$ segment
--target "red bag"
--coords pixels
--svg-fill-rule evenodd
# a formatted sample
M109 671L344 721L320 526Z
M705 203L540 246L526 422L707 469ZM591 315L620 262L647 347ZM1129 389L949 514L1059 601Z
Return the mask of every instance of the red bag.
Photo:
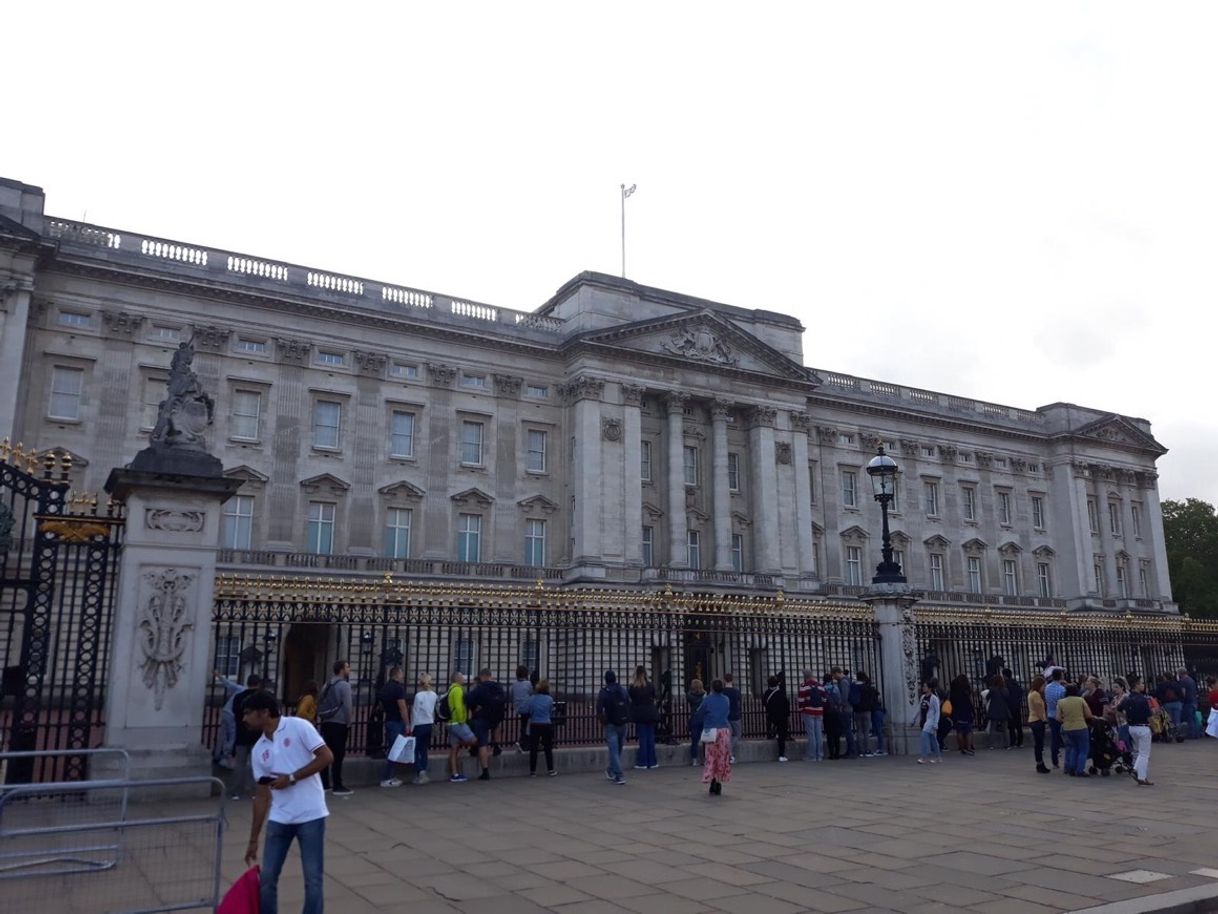
M260 914L260 866L253 866L248 869L233 885L224 896L219 906L216 910L216 914Z

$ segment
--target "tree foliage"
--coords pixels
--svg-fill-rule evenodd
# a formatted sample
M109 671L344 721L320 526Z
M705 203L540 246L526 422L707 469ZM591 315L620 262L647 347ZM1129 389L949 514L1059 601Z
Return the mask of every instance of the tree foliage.
M1165 541L1174 599L1182 610L1195 617L1218 617L1218 516L1213 505L1198 499L1191 498L1181 502L1168 500L1162 504Z

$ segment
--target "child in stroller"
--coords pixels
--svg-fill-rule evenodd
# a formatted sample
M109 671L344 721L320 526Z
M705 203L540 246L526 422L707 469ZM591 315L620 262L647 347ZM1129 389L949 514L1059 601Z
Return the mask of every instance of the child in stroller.
M1132 770L1132 753L1121 739L1115 725L1098 717L1091 720L1091 762L1089 773L1093 776L1097 774L1108 777L1114 768L1118 774Z

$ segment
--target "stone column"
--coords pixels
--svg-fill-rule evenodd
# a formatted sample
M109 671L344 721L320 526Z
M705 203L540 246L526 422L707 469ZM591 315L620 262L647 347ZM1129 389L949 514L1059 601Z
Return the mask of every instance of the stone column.
M921 682L913 606L916 601L907 584L874 585L860 598L871 605L879 636L879 648L882 671L882 695L887 714L886 724L889 735L889 753L895 755L914 755L919 751L920 731L913 724L917 722L920 708L920 688Z
M756 406L750 412L750 464L754 512L753 527L755 533L754 554L757 573L777 575L781 572L779 549L777 473L774 428L777 412L774 407Z
M731 544L732 527L731 520L731 497L728 474L728 443L727 418L731 405L730 401L716 399L711 403L713 455L712 463L713 479L713 496L715 555L714 570L727 573L733 571Z
M622 384L621 388L623 407L623 547L624 563L630 567L640 567L642 563L641 539L642 535L641 431L641 406L644 388L636 385Z
M118 580L105 707L105 746L128 750L133 779L211 774L211 752L201 744L203 713L213 666L209 664L216 557L222 505L243 482L222 477L185 476L167 472L115 469L105 485L112 497L125 501L128 518ZM120 770L97 772L96 777L120 777Z
M571 565L599 569L597 576L604 577L601 536L603 516L602 455L600 405L604 384L603 380L582 376L571 381L567 388L568 397L574 402L574 432L576 440L576 461L571 469L573 482L572 491L576 497L574 549Z
M15 444L22 433L19 411L24 408L23 395L25 385L21 370L26 365L25 354L31 296L32 280L22 280L9 287L0 280L0 438L10 438Z
M1144 494L1145 516L1142 520L1143 537L1150 540L1151 550L1153 558L1153 579L1151 583L1156 591L1150 597L1165 601L1172 601L1172 594L1163 529L1162 509L1157 484L1158 475L1156 471L1138 473L1138 483ZM1136 584L1136 577L1130 584L1132 593L1136 592L1133 588ZM1130 574L1136 573L1136 569L1131 569Z
M808 435L811 419L807 413L791 413L793 461L795 476L797 532L796 540L798 548L798 567L801 577L813 575L815 571L814 558L813 520L811 482L809 472L809 448Z
M684 427L684 407L689 398L688 393L673 391L665 395L668 425L668 494L669 566L675 568L688 568L686 499L683 469Z
M496 450L493 460L494 474L494 487L492 493L496 500L490 509L492 537L492 559L497 562L520 563L523 553L523 529L517 504L517 478L520 474L523 456L520 452L519 397L523 381L521 377L494 373L493 381L496 398L495 406ZM554 440L550 446L554 449L547 457L549 471L554 469L556 456L561 453L561 440ZM554 554L554 543L547 543L547 563ZM535 481L527 479L529 486ZM527 449L527 433L524 443Z

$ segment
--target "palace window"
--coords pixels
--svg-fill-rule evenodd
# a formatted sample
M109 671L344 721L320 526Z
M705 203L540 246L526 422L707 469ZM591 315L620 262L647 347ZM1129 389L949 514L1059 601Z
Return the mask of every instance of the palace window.
M1052 581L1050 564L1047 562L1037 562L1037 572L1039 592L1039 596L1047 598L1052 596Z
M1148 568L1144 562L1139 568L1139 584L1142 597L1150 597L1150 592Z
M215 669L224 676L231 678L239 677L240 671L241 638L236 635L219 635L216 640Z
M261 393L257 391L243 390L234 390L232 403L231 422L231 437L244 440L258 440L259 434Z
M963 486L961 490L962 496L962 513L965 520L972 521L976 521L976 489L971 486Z
M1131 504L1131 518L1132 530L1134 537L1140 539L1142 535L1141 526L1141 511L1138 504Z
M328 366L335 366L339 367L345 365L345 357L342 353L325 350L318 350L316 358L317 364Z
M529 566L544 566L546 562L546 521L539 519L527 519L526 523L525 538L525 554L524 563Z
M1110 531L1113 536L1121 536L1121 506L1119 502L1113 501L1108 504L1109 513Z
M167 394L167 381L163 378L145 378L143 383L141 421L141 428L147 430L154 429L158 419L160 404Z
M314 403L313 414L313 447L324 449L338 449L340 445L340 435L342 406L339 402L323 400L319 400Z
M527 433L527 455L526 468L528 472L543 473L547 472L547 433L542 430L529 429Z
M939 515L939 483L928 481L924 483L924 503L927 516L934 517Z
M1003 559L1003 583L1004 593L1012 596L1017 595L1019 591L1018 584L1018 572L1017 561L1013 559Z
M1009 526L1012 522L1011 493L1004 491L997 492L998 502L998 509L999 521L1001 525Z
M729 452L728 454L727 473L729 490L734 492L739 491L740 487L739 474L739 453Z
M60 310L57 316L57 323L61 326L76 328L88 328L91 324L91 320L89 315L85 313L67 310Z
M684 460L684 482L686 486L697 486L699 481L698 448L691 446L684 446L683 450Z
M419 370L417 364L406 363L395 361L390 363L389 372L390 377L408 380L414 380L419 378Z
M743 573L743 555L744 551L743 536L739 534L732 534L731 540L732 570L738 573Z
M845 548L846 566L846 580L848 585L858 586L862 584L862 562L861 547L857 546L848 546Z
M310 501L309 508L306 551L319 554L332 554L334 542L335 507L334 503L314 502Z
M53 419L79 420L84 374L83 369L58 366L54 366L52 374L48 416Z
M222 549L246 550L251 549L254 500L253 496L233 495L223 506L221 534Z
M410 545L412 521L412 509L406 508L389 508L386 515L386 524L384 534L384 555L393 558L408 558L410 554Z
M1127 598L1130 596L1128 587L1126 562L1118 560L1116 567L1116 575L1118 595L1122 598Z
M415 414L408 411L394 410L391 415L390 442L390 457L409 458L414 458Z
M549 396L549 387L544 385L534 385L530 384L525 386L525 396L530 398L541 399L547 399Z
M931 553L929 556L929 562L931 589L937 591L944 591L944 568L943 555L938 553Z
M474 389L488 389L487 375L483 374L471 374L463 373L461 379L461 386Z
M642 549L642 562L643 566L649 568L655 566L654 557L654 527L650 526L643 526L642 531L641 543Z
M641 442L640 453L641 467L640 465L641 480L649 483L652 479L652 445L650 441L645 440Z
M483 423L474 421L463 421L462 426L461 449L461 461L462 465L481 466L483 462Z
M480 544L482 520L482 516L474 514L461 514L459 518L458 535L458 561L476 563L480 561Z
M692 569L701 569L700 542L700 533L690 529L687 533L687 557L688 567Z
M1040 496L1031 496L1031 502L1033 527L1037 529L1042 529L1045 527L1044 504L1044 499Z
M844 507L857 507L857 473L853 471L845 470L841 474L842 496L842 503Z
M239 337L234 344L234 350L241 353L258 354L265 354L267 351L267 344L265 341Z
M1095 534L1099 534L1098 506L1095 498L1089 496L1087 500L1087 505L1089 528L1090 533Z
M980 557L976 556L969 556L967 559L967 564L968 586L969 592L979 594L983 592L982 579L982 566Z

